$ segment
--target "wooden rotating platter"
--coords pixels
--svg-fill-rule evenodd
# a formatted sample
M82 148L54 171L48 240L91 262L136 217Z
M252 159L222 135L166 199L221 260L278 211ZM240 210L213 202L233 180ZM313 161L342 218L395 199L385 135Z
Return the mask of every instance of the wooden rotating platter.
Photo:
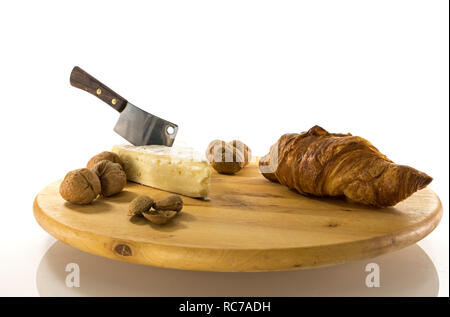
M60 181L50 184L37 195L34 202L34 215L40 225L50 234L65 243L90 253L118 260L161 267L194 270L217 271L263 271L300 269L337 264L376 256L402 248L421 240L437 226L442 216L442 207L438 196L430 189L424 189L392 208L378 209L350 203L340 199L321 199L304 197L280 185L269 182L260 174L257 165L253 163L237 174L230 176L213 173L211 189L211 200L207 201L185 197L183 212L164 227L151 224L142 217L127 217L128 203L138 194L146 194L156 199L168 196L167 192L129 182L123 192L113 197L98 199L90 205L76 205L63 201L58 192Z

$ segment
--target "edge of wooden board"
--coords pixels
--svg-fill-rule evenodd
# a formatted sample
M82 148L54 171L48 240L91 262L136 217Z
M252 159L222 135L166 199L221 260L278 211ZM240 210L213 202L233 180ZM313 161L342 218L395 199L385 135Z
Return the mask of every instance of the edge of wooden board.
M253 272L303 269L333 265L374 257L406 247L424 238L436 228L442 217L442 204L438 196L430 190L437 199L437 206L427 218L405 230L380 237L330 245L309 247L270 249L228 249L166 245L112 238L101 234L76 229L58 222L46 214L40 207L38 203L39 193L35 199L33 205L34 216L41 227L51 235L65 243L86 252L116 260L146 265L168 268L190 270L228 272Z

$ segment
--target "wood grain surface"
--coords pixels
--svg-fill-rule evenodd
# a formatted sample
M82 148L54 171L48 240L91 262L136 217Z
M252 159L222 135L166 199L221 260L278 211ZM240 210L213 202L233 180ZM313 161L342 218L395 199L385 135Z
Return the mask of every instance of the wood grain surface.
M34 215L38 222L48 233L67 244L88 252L113 259L168 268L213 271L262 271L300 269L337 264L372 257L400 249L421 240L437 226L442 216L442 207L438 196L428 188L416 193L408 199L391 208L377 209L351 203L341 199L323 199L304 197L279 184L271 183L261 176L254 162L236 175L229 176L213 173L210 201L184 197L184 210L169 224L161 226L151 224L141 217L130 218L127 214L129 202L138 194L146 194L155 199L163 198L170 193L129 182L123 192L110 198L100 198L90 205L76 205L63 201L58 192L60 181L52 183L37 195L34 202Z

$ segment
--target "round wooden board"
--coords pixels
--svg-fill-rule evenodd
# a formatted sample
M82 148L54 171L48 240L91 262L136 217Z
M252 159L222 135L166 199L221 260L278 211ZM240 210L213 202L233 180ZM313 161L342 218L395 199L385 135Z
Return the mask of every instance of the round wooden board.
M431 189L424 189L392 208L381 209L371 208L347 202L341 199L321 199L304 197L279 184L271 183L261 176L254 162L238 174L230 176L213 173L211 189L211 197L208 201L184 197L184 210L168 224L164 226L153 225L143 218L127 216L129 202L138 194L145 194L157 199L167 196L167 192L129 182L123 192L113 197L98 199L90 205L76 205L63 201L58 192L60 181L52 183L38 194L34 202L34 214L38 222L47 232L67 244L88 252L114 259L148 265L180 269L214 271L265 271L299 269L338 264L375 256L405 247L422 239L438 225L442 215L442 206L436 194Z

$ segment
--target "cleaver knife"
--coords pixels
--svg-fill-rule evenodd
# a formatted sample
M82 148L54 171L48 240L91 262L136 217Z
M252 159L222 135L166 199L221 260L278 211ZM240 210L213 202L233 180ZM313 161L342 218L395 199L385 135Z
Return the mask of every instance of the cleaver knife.
M70 80L70 84L75 87L86 91L97 97L109 105L120 113L119 119L113 130L134 145L159 145L172 146L176 136L178 128L176 124L170 122L149 113L135 106L83 70L76 65L71 72Z

